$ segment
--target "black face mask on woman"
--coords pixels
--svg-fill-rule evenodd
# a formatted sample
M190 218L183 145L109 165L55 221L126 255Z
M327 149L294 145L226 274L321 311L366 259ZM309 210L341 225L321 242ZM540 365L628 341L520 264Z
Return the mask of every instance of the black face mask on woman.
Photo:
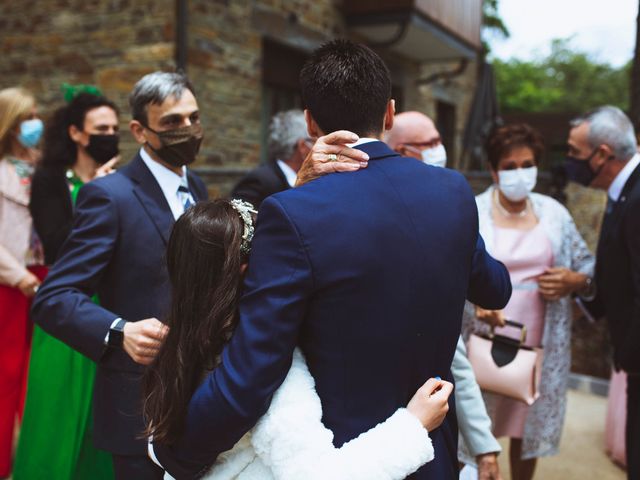
M105 135L99 134L89 134L89 143L86 149L87 153L99 164L101 165L107 162L119 153L119 134L109 134Z
M155 149L147 142L150 149L162 160L168 164L177 167L188 165L194 162L199 151L203 136L202 125L196 122L195 124L166 131L156 131L146 126L146 128L157 135L160 140L162 147Z

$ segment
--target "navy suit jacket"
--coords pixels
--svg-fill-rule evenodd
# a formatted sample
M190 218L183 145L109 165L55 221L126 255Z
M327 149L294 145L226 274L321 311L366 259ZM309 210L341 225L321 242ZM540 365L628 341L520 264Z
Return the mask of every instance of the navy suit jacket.
M138 439L144 428L141 415L140 384L143 367L137 364L122 350L105 349L104 340L114 319L120 317L128 321L136 321L150 317L163 318L171 294L165 264L165 250L174 219L160 186L140 157L136 156L130 163L113 174L88 183L79 191L73 229L63 246L60 255L40 289L32 307L32 319L46 331L98 363L94 392L94 437L96 446L116 454L144 454L146 448L144 440ZM207 192L203 182L189 172L189 185L196 200L206 199ZM98 294L99 305L90 300L93 294Z
M426 165L414 159L401 157L380 141L358 146L370 156L369 167L358 172L331 174L300 187L276 194L264 201L259 213L237 330L223 352L221 366L207 377L192 397L183 439L171 447L156 445L155 450L159 460L175 478L196 478L221 452L230 449L267 409L272 395L286 376L296 344L302 347L323 406L323 423L334 432L334 444L338 447L386 419L406 403L429 377L440 376L451 381L450 367L460 332L465 297L487 308L503 308L512 293L506 268L487 254L478 232L478 217L473 193L461 173ZM452 408L442 426L431 432L436 458L416 473L415 479L458 479L456 408Z

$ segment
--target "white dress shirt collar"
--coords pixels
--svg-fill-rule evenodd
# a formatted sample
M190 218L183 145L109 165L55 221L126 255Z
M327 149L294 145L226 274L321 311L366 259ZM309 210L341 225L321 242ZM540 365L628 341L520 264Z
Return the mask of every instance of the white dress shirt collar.
M151 158L144 148L141 148L139 153L144 163L148 167L161 189L168 203L174 218L176 221L184 212L184 207L178 195L178 189L183 181L183 177L178 175L169 169ZM183 176L186 176L187 171L185 166L183 166Z
M614 201L618 201L629 178L633 172L640 163L640 154L636 153L627 163L623 169L618 174L608 189L608 196Z
M285 176L286 180L290 187L294 188L297 178L297 173L287 164L283 160L277 159L277 164Z
M352 148L368 143L380 141L381 140L376 138L362 137L356 142L351 144L347 144L348 147Z

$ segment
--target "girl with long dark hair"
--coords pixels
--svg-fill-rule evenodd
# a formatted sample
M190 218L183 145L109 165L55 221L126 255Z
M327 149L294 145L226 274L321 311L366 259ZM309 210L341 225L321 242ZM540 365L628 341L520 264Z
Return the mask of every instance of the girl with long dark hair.
M189 401L196 388L216 365L223 348L232 335L238 320L237 311L244 271L249 260L250 242L253 235L253 211L251 205L240 200L217 200L195 204L175 224L168 244L167 265L172 288L172 306L166 321L169 333L155 360L146 372L144 382L144 412L148 427L145 433L153 438L149 451L153 459L153 443L171 444L179 438L183 430ZM429 379L410 401L406 409L399 409L386 421L337 449L332 444L333 434L321 423L322 411L313 380L300 351L296 350L288 376L274 396L269 409L253 430L240 440L232 450L221 455L205 479L274 479L278 480L321 479L403 479L434 457L428 432L440 425L447 411L447 401L453 385L438 379Z

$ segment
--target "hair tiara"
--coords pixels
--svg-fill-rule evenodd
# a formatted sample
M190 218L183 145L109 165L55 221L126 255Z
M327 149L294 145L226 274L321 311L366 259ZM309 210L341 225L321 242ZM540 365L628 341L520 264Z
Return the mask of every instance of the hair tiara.
M255 229L252 215L256 215L257 212L252 204L246 201L238 199L232 199L230 202L231 206L237 211L244 225L241 245L240 249L243 254L249 255L251 248L251 242L253 238Z

